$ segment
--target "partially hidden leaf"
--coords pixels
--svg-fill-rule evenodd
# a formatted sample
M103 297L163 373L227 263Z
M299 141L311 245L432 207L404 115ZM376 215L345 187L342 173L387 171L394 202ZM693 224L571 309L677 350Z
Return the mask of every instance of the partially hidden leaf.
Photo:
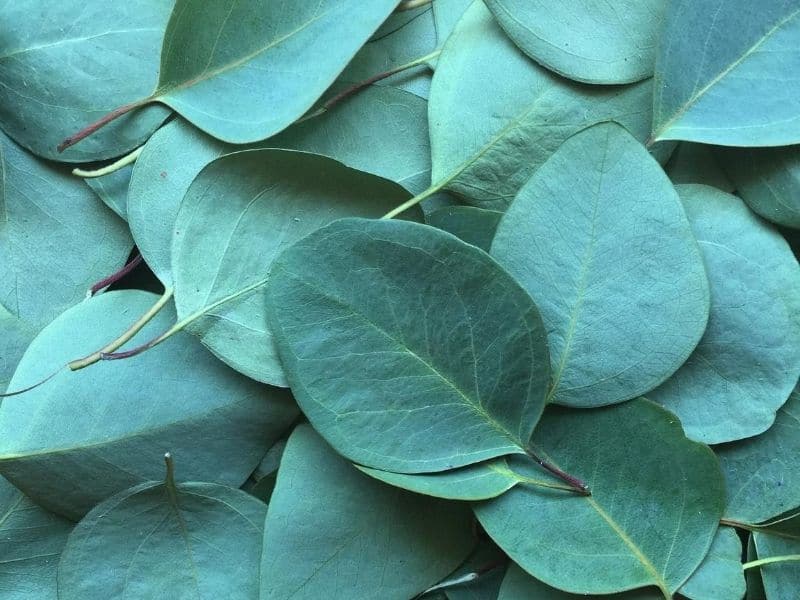
M606 594L646 586L657 586L667 598L681 587L707 554L724 507L724 484L717 459L708 447L686 439L675 416L644 398L619 405L588 411L549 406L534 434L535 449L553 464L588 483L591 497L519 485L497 498L472 505L479 520L492 539L528 573L557 588L577 594ZM642 507L647 507L647 518L642 517Z
M575 594L554 588L531 576L513 562L508 569L502 583L497 600L586 600L591 598L597 600L664 600L662 593L652 588L646 588L614 594L595 595Z
M490 540L484 538L480 538L474 550L463 564L435 587L441 586L448 600L497 600L499 590L505 575L508 560L504 553Z
M343 595L354 598L374 597L377 591L384 598L411 598L442 579L465 559L474 545L467 506L408 493L372 480L336 454L308 425L299 425L289 439L266 520L261 572L261 600L314 599Z
M477 208L469 206L452 206L437 209L426 216L426 223L450 233L466 242L476 246L488 252L498 224L503 214L502 212Z
M248 493L268 503L275 486L278 471L286 445L286 439L282 438L275 443L267 452L248 480L241 488Z
M127 221L127 202L128 190L132 174L133 166L128 164L122 168L99 177L91 177L85 179L86 184L93 190L102 201L120 217Z
M688 580L680 589L680 593L691 600L739 600L744 596L746 587L742 565L742 543L736 531L730 527L720 527L715 535L711 548L701 564Z
M673 412L680 418L688 437L707 443L721 443L756 435L768 429L775 419L775 412L788 399L800 375L800 266L782 236L752 213L739 198L707 186L688 185L677 188L703 255L711 290L711 309L707 328L694 352L678 371L648 396Z
M20 319L10 313L0 305L0 393L4 392L17 366L29 343L35 336L36 330Z
M724 517L737 521L753 524L770 520L790 510L800 507L800 477L796 470L787 467L794 456L800 454L800 390L795 389L788 400L778 411L773 425L761 435L736 442L717 446L715 451L719 457L725 475L728 502Z
M224 598L234 600L250 600L258 596L261 547L267 505L242 491L217 484L192 482L176 484L170 480L166 482L147 482L118 493L97 506L81 520L70 535L59 566L58 581L58 598L62 600L104 600L108 598Z
M772 535L768 533L756 531L753 535L754 547L758 559L764 559L793 556L792 560L774 562L758 566L767 600L794 600L798 589L800 589L800 562L797 557L800 556L800 538Z
M70 306L82 300L92 284L120 268L129 254L132 243L123 222L102 204L85 184L67 171L35 158L0 133L0 168L3 174L0 190L0 302L10 312L38 330Z
M548 334L553 380L548 399L558 403L582 407L605 405L630 399L657 387L687 359L704 332L709 310L709 289L701 255L678 196L668 178L640 144L618 125L606 122L587 129L566 141L524 186L500 222L490 252L516 278L538 303Z
M0 127L20 144L39 156L71 162L92 161L111 158L125 153L144 142L170 112L166 107L153 105L135 114L122 117L76 147L59 154L55 148L67 136L119 106L135 101L151 92L157 80L160 43L168 20L172 3L167 0L132 0L112 7L104 0L67 0L45 5L35 0L20 0L5 6L3 12L4 34L0 43Z
M754 212L774 223L800 230L800 146L777 148L741 149L727 148L718 150L717 155L730 179L735 183L737 192Z
M57 593L57 569L60 555L72 528L72 523L39 507L6 480L0 477L0 564L4 565L0 573L0 591L4 600L53 600Z
M267 289L268 316L289 383L307 418L336 450L354 462L391 472L414 473L443 471L508 454L523 454L543 408L549 370L545 333L536 306L522 288L483 251L435 228L409 222L342 219L300 240L275 260Z
M4 400L0 409L0 472L37 502L70 518L80 517L100 501L132 485L161 477L161 456L168 450L182 455L181 470L188 478L241 486L267 450L297 416L296 407L285 392L249 381L220 363L191 336L182 334L149 352L125 360L105 361L81 371L61 370L53 379L24 395ZM41 380L72 359L97 350L129 319L134 320L153 303L154 295L136 290L103 293L72 308L44 329L26 351L11 382L11 389L21 389ZM164 310L141 333L148 337L161 332L175 319L173 310Z
M657 140L676 139L732 146L778 146L800 142L800 9L796 0L769 0L759 3L736 0L675 0L669 4L657 54L653 128L653 138Z
M177 0L164 35L158 86L147 100L167 104L196 126L213 137L232 143L248 143L266 139L286 128L310 108L397 5L397 0L372 0L366 4L357 0L298 0L288 3L271 0L227 0L210 4L204 0Z
M703 184L712 186L727 192L732 192L736 189L736 185L729 178L720 161L714 147L706 145L687 142L681 142L677 146L665 167L665 171L674 184Z
M617 120L632 132L637 139L644 140L648 136L651 111L652 83L648 81L629 86L587 86L565 80L534 63L510 41L482 2L473 2L448 40L438 61L432 84L429 109L434 187L449 190L461 196L471 204L483 208L504 210L531 175L569 136L588 126L602 121ZM655 151L666 157L664 148L655 147Z
M667 5L667 0L617 0L613 2L598 2L591 0L583 0L566 3L558 0L485 0L501 26L515 43L529 56L544 66L570 79L594 84L615 84L635 82L651 76L654 69L656 44Z
M359 216L378 218L409 197L408 193L395 183L345 166L327 157L294 151L265 149L239 152L222 157L207 165L187 190L175 220L172 254L176 304L179 320L203 314L191 323L189 330L201 336L204 344L229 365L253 379L285 387L286 381L273 339L275 335L266 318L263 289L276 256L289 245L318 228L342 217ZM225 299L232 299L219 306L214 306Z

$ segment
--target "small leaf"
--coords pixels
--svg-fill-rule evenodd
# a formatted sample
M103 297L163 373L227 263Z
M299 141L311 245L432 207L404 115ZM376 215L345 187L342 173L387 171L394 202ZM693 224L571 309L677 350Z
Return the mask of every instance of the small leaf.
M454 206L439 208L426 216L426 222L430 225L451 233L462 240L488 252L498 224L503 213L498 211L486 210L468 206Z
M791 561L769 563L759 567L765 593L768 600L791 600L800 588L800 561L790 560ZM757 531L753 533L753 539L758 559L775 558L790 555L796 556L800 554L800 538L779 536Z
M600 3L588 0L567 3L557 0L486 0L486 4L510 38L529 56L544 66L570 79L594 84L615 84L635 82L651 76L654 70L656 38L660 31L667 2L663 0L617 0L612 3Z
M703 184L715 187L725 192L734 192L736 188L722 168L718 155L711 146L687 142L681 142L677 146L665 168L666 173L674 184Z
M676 192L658 165L621 126L605 122L571 137L521 190L499 225L490 252L538 302L548 333L553 382L548 398L557 403L586 407L604 405L627 400L651 390L666 379L686 360L703 334L709 310L708 285L699 249Z
M261 568L261 599L326 598L342 594L354 598L372 598L377 593L384 598L411 598L443 578L462 562L473 547L469 515L464 506L412 494L379 483L362 474L340 457L308 425L299 425L289 439L267 517Z
M669 4L657 54L653 138L657 140L677 139L732 146L777 146L800 142L800 25L800 8L794 0L772 0L760 4L739 0L675 0Z
M407 222L343 219L311 234L284 252L275 262L267 290L268 315L290 385L309 420L336 450L351 460L378 469L404 473L437 472L508 454L523 453L542 409L549 372L545 335L538 312L530 297L486 253L438 229Z
M127 221L127 202L128 190L132 174L133 166L129 165L120 169L99 177L93 177L85 179L86 184L94 191L101 200L121 218Z
M584 496L518 485L497 498L473 505L476 515L488 534L510 557L532 575L557 588L579 594L605 594L651 585L659 587L666 596L675 592L694 571L708 551L724 506L724 485L717 460L708 447L686 439L676 418L652 402L640 399L590 412L551 406L534 433L535 449L553 464L586 481L593 495ZM646 506L646 518L641 517Z
M696 349L683 366L663 384L647 395L680 417L689 438L708 443L722 443L756 435L768 429L775 419L775 412L788 399L800 376L800 266L782 236L750 212L742 201L735 197L707 186L691 185L677 188L702 252L711 289L711 306L708 326Z
M692 600L739 600L745 595L745 582L741 559L742 555L742 543L736 531L729 527L720 527L715 535L711 548L701 564L684 585L679 589L681 594Z
M238 486L244 482L266 451L296 417L296 408L285 392L253 383L221 364L190 336L183 334L149 352L122 361L104 361L88 369L73 372L63 368L51 381L21 396L4 400L0 409L0 472L40 504L70 518L80 517L100 501L130 486L161 477L160 459L165 451L181 452L181 469L187 477ZM35 383L72 359L100 348L111 334L122 328L120 317L134 319L152 305L155 296L138 290L103 293L70 309L43 330L25 353L9 387L16 390ZM162 331L175 319L172 310L163 310L139 335L150 336Z
M224 598L234 600L249 600L257 596L259 585L259 564L264 523L267 505L240 490L209 483L162 483L148 482L123 491L100 504L84 517L71 534L59 565L58 598L65 600L104 600L108 598Z

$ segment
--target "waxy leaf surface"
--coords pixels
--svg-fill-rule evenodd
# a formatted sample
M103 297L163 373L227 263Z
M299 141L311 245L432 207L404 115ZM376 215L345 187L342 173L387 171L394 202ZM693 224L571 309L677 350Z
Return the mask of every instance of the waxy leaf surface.
M133 166L128 165L120 169L99 177L86 178L85 182L105 204L117 214L121 218L127 221L127 202L128 190L132 174Z
M378 593L385 598L412 598L450 573L466 558L474 545L467 506L408 493L372 480L339 456L308 425L300 425L289 438L266 520L261 572L261 600L312 599L328 597L369 598Z
M502 212L477 208L469 206L452 206L437 209L426 216L426 223L450 233L464 241L480 248L485 251L489 252L497 226L503 214Z
M442 471L513 453L523 453L542 410L549 372L545 333L535 304L519 285L483 251L435 228L408 222L343 219L311 234L284 252L275 262L267 289L268 316L291 388L308 419L336 450L354 462L387 471L411 473Z
M745 593L745 581L742 566L742 543L734 528L721 526L717 531L710 549L700 566L680 589L681 594L692 600L741 600Z
M532 296L540 308L547 331L554 380L548 398L558 403L584 407L604 405L627 400L651 390L673 373L688 358L704 331L709 310L708 285L699 249L675 189L654 159L619 124L598 124L570 138L521 190L499 224L490 252Z
M10 313L0 305L0 393L4 392L22 356L31 340L35 337L37 331Z

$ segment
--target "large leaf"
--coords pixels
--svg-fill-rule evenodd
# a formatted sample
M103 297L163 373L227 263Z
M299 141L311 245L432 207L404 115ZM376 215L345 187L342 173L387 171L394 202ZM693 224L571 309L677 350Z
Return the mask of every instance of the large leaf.
M599 406L629 399L651 390L673 373L688 358L704 331L709 310L708 285L699 249L676 192L659 166L621 126L605 122L571 137L523 188L499 224L490 252L525 287L540 307L547 331L554 380L548 397L556 402L576 406Z
M797 469L791 468L793 457L800 454L800 390L795 389L786 403L779 409L774 424L764 433L756 437L715 447L725 474L728 501L725 514L726 518L752 524L767 521L789 510L800 507L800 474Z
M189 335L181 334L177 339L131 359L106 362L78 371L61 370L52 380L21 397L6 399L0 409L0 472L39 503L69 517L79 517L104 498L143 481L160 478L162 453L170 450L181 456L181 470L189 478L240 486L270 446L297 415L295 406L283 391L259 385L226 368ZM9 386L13 389L23 388L44 378L71 359L94 351L125 326L119 322L143 313L156 296L142 291L104 293L72 308L43 330L26 352ZM143 330L144 337L162 332L174 319L174 312L166 309Z
M73 524L39 507L4 479L0 477L0 565L0 593L4 600L53 600L56 596L56 578L59 557Z
M613 84L635 82L651 76L654 69L656 41L667 4L666 0L617 0L612 3L587 0L568 2L557 0L486 0L486 4L509 36L526 54L544 66L570 79L590 83Z
M264 285L276 257L281 251L305 235L336 219L349 216L380 217L409 197L408 193L397 184L350 168L323 156L292 151L264 149L239 152L219 158L204 168L187 191L176 218L172 254L177 312L181 320L243 290ZM190 330L201 336L204 344L229 365L252 378L276 385L286 386L286 381L273 340L273 332L267 321L262 292L247 295L208 311L191 325Z
M261 600L308 599L335 597L366 598L381 596L387 598L411 598L440 580L462 562L474 545L468 511L465 506L403 492L370 479L340 457L307 425L300 425L290 437L281 466L266 521L261 573Z
M796 0L767 0L757 3L740 0L675 0L669 4L657 55L653 139L677 139L735 146L775 146L800 142L800 9Z
M166 483L147 482L123 491L101 503L82 519L70 535L59 566L58 577L58 596L60 600L104 600L111 598L222 598L234 600L250 600L258 596L259 568L266 504L239 490L210 483L176 483L168 479Z
M542 410L549 371L545 333L536 306L520 286L483 251L435 228L408 222L343 219L315 232L288 249L275 261L267 291L268 314L288 380L307 418L336 450L355 462L383 470L408 473L441 471L512 453L523 453Z
M397 0L371 0L366 4L357 0L296 0L290 3L273 0L227 0L210 4L205 0L177 0L165 32L158 85L149 100L166 103L199 128L216 138L233 143L248 143L265 139L283 130L310 108L397 5Z
M41 328L68 307L84 298L91 285L121 267L129 253L132 244L123 223L95 197L94 193L79 179L72 176L66 171L34 158L0 133L0 169L3 175L0 189L0 304L35 328Z
M432 85L429 108L433 165L432 178L434 185L453 191L478 207L504 210L530 176L567 137L593 123L617 119L643 141L647 137L650 122L652 85L649 81L627 87L602 87L577 84L560 78L528 59L504 34L482 2L476 2L471 5L446 43L438 62Z
M526 571L550 585L571 592L605 594L654 584L667 595L676 591L696 569L708 551L724 506L724 485L717 460L707 446L686 439L676 418L659 406L642 398L627 403L590 412L553 406L545 414L534 435L537 450L558 467L584 480L592 491L591 497L518 485L497 498L474 504L475 513L486 531L503 550Z
M172 4L169 0L133 0L111 6L104 0L67 0L44 4L36 0L18 0L3 7L3 35L0 44L0 126L19 143L43 157L74 162L99 160L123 154L143 142L170 113L165 107L152 106L136 114L122 117L78 146L62 154L57 154L56 147L65 137L121 105L137 100L151 91L156 83L159 57L158 49L166 26Z
M296 125L264 143L265 147L296 149L329 156L351 167L395 181L413 193L418 193L427 187L430 181L430 155L425 101L409 93L389 88L368 88L324 115ZM135 165L130 186L128 202L129 221L134 238L144 258L165 285L172 287L171 250L173 226L180 203L191 183L204 166L220 156L241 148L220 142L204 134L179 118L160 130L149 140Z
M687 361L673 376L647 396L674 412L680 419L689 438L708 443L722 443L756 435L768 429L775 419L775 413L790 395L800 376L800 266L782 236L750 212L742 201L735 197L707 186L693 185L677 187L703 255L711 289L711 307L708 325L699 344Z
M800 228L800 145L782 148L740 149L720 149L717 155L720 159L728 175L736 186L737 192L747 203L752 210L770 221L789 227Z

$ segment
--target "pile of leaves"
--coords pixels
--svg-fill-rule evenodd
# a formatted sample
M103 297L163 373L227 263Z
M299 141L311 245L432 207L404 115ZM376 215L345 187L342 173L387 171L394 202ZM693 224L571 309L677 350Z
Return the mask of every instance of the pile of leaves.
M795 254L800 217L800 111L800 8L795 0L402 0L128 0L19 0L3 4L0 49L0 392L0 598L16 600L133 598L527 600L614 594L613 599L795 599L800 588L800 270Z

